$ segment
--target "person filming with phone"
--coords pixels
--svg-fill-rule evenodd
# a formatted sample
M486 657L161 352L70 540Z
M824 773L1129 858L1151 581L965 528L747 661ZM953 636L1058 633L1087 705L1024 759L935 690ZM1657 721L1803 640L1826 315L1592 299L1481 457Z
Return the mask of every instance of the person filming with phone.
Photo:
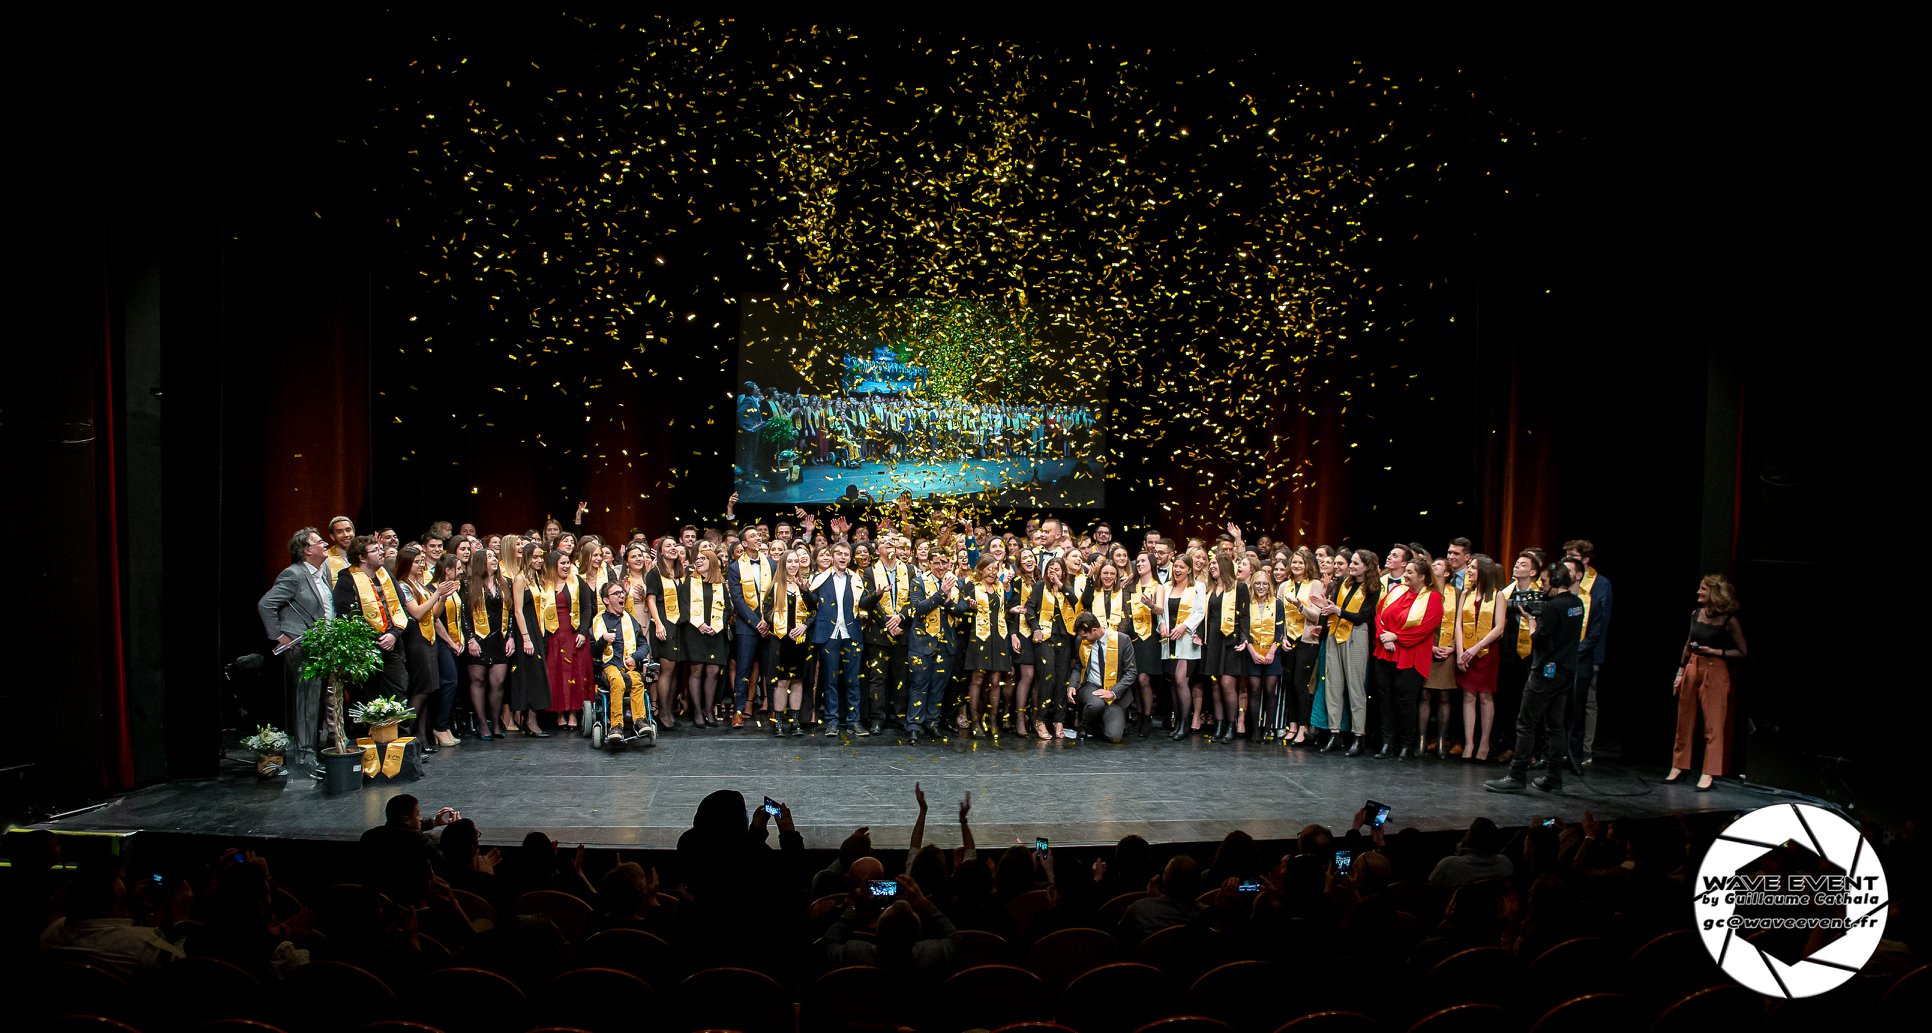
M869 855L854 862L846 871L849 902L821 938L820 951L828 966L871 965L936 984L952 972L959 934L951 920L928 899L911 876L885 877L882 863Z

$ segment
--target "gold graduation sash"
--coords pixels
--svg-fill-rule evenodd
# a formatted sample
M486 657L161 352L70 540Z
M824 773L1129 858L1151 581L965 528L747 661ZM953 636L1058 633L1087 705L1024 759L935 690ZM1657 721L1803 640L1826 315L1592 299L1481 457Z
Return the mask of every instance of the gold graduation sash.
M1143 601L1141 587L1137 585L1132 593L1130 604L1130 613L1135 637L1144 641L1153 636L1155 625L1155 611Z
M1004 602L1004 592L996 588L988 590L984 585L975 585L975 593L979 604L975 613L975 638L982 641L987 640L995 628L1001 640L1007 638L1006 617Z
M1017 631L1020 635L1030 639L1036 628L1023 608L1018 620ZM1024 601L1030 599L1033 585L1023 580L1020 583L1019 598Z
M463 609L459 598L454 595L444 600L444 621L451 639L460 641L461 635L461 622Z
M426 642L433 644L435 640L433 629L433 621L434 615L433 610L424 615L421 620L415 622L421 635ZM427 601L431 593L423 586L414 582L407 582L412 591L417 599Z
M1119 669L1122 650L1126 645L1125 636L1109 629L1104 635L1107 645L1103 657L1103 682L1101 688L1110 690L1119 682ZM1083 639L1079 647L1079 660L1083 679L1090 660L1093 643L1089 643Z
M581 568L586 572L582 575L589 584L592 590L593 598L601 598L602 587L609 581L609 570L599 559L592 561L587 567Z
M488 593L486 589L480 602L471 608L471 616L472 624L475 634L479 638L487 638L493 633L488 614Z
M581 617L581 601L579 588L580 580L574 577L565 583L564 590L569 598L569 610L573 630L581 632L584 627Z
M707 598L708 619L705 623L713 629L714 634L722 632L725 627L725 616L727 596L722 582L712 582L706 581L701 583Z
M1473 647L1494 629L1494 608L1495 596L1484 600L1478 588L1467 588L1459 598L1458 612L1466 648ZM1484 647L1477 655L1487 655L1490 647Z
M1411 604L1403 628L1413 628L1419 626L1426 617L1426 607L1430 596L1436 593L1432 590L1426 590L1413 593L1415 597Z
M1448 589L1441 593L1444 597L1437 643L1438 648L1454 648L1456 624L1460 617L1463 594L1473 595L1476 591L1472 588L1467 590ZM1448 591L1456 591L1453 606Z
M1363 592L1362 586L1358 584L1344 584L1335 603L1339 612L1329 617L1329 630L1334 642L1344 643L1349 640L1354 624L1340 615L1340 611L1350 610L1354 601L1360 597Z
M661 600L667 623L675 624L682 620L682 601L688 578L682 577L666 579L660 575Z
M908 602L907 597L910 585L909 572L905 564L897 562L888 570L882 561L874 565L873 572L875 589L887 595L888 607L887 616L901 613Z
M1251 601L1250 608L1249 641L1255 650L1264 654L1276 644L1277 611L1281 606L1280 602L1272 596L1262 601Z
M760 607L760 601L761 589L756 572L749 577L743 576L743 572L747 569L747 562L742 560L739 564L741 593L746 605L756 612Z
M385 607L391 623L396 620L396 615L403 612L393 581L384 569L379 567L374 578L360 567L352 568L351 576L357 590L362 615L379 636L392 631L392 625L383 621ZM377 585L381 586L382 599L377 598Z
M605 641L601 662L608 665L622 666L624 658L633 655L637 648L637 642L633 619L626 614L618 613L619 634L618 638ZM613 650L621 644L622 652L613 656Z
M534 600L538 626L544 634L554 634L559 630L560 626L554 592L545 589L541 582L532 581L529 586L529 590Z
M789 633L791 626L791 592L789 578L782 586L774 582L773 589L771 612L768 618L773 635L782 638Z
M325 566L328 583L332 586L339 577L340 572L350 566L340 548L333 546L329 546L326 551Z
M1230 590L1220 593L1221 605L1221 611L1219 623L1219 630L1222 635L1233 635L1235 628L1236 620L1237 590Z
M934 607L926 614L924 621L926 635L937 637L943 636L944 600L942 604ZM929 597L938 591L938 581L930 573L921 574L921 584Z
M1192 618L1192 606L1194 598L1194 584L1189 585L1181 587L1180 599L1175 620L1176 624L1184 625Z
M1308 595L1314 583L1310 581L1293 581L1288 584L1288 597L1285 601L1283 637L1285 641L1298 642L1307 631L1305 616L1301 608L1307 601Z
M1579 634L1579 642L1587 637L1591 618L1592 606L1592 590L1598 573L1593 569L1587 569L1576 585L1575 592L1582 599L1584 611L1584 619Z
M1076 615L1084 605L1083 601L1086 595L1086 591L1089 581L1088 575L1083 573L1074 578L1070 597L1076 610Z
M1095 613L1102 626L1108 630L1116 630L1122 616L1128 609L1127 599L1125 590L1117 590L1111 593L1096 589L1095 594Z

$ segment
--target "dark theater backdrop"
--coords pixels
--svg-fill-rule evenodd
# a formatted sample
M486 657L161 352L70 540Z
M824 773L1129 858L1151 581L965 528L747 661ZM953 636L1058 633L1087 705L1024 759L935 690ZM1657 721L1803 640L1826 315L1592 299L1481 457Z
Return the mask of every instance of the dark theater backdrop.
M253 604L282 564L288 532L339 513L413 537L438 517L509 533L591 503L587 527L614 535L718 516L730 488L740 300L791 293L973 298L1088 314L1083 346L1027 360L1104 386L1110 420L1106 515L1116 528L1198 535L1234 519L1253 533L1366 546L1467 535L1492 555L1589 536L1617 590L1604 733L1649 766L1668 751L1670 669L1700 573L1724 569L1739 581L1753 630L1748 709L1763 735L1806 717L1801 617L1779 593L1826 577L1814 530L1828 518L1804 384L1770 362L1834 320L1803 257L1834 231L1806 211L1838 164L1770 143L1793 124L1823 125L1826 99L1768 59L1694 38L1611 33L1588 46L1510 46L1477 25L1312 35L1276 16L1242 32L1006 22L820 26L528 14L514 22L442 6L239 25L134 21L84 35L70 20L44 25L35 55L44 102L28 112L19 291L29 300L5 415L37 560L20 588L74 636L1 693L61 733L20 747L10 806L43 809L166 778L213 772L227 662L264 648Z

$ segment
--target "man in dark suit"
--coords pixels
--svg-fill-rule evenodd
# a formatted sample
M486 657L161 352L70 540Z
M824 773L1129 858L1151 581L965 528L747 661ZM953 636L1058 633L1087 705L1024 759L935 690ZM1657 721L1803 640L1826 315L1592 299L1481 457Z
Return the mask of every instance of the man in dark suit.
M383 565L386 550L375 536L359 536L352 541L346 553L350 565L339 574L333 590L334 611L338 616L355 615L368 622L377 635L376 644L382 653L383 669L368 685L369 694L407 697L407 673L402 636L407 629L407 613L402 609L393 580ZM365 591L371 601L368 609L362 604Z
M854 731L859 719L859 685L863 647L862 630L857 613L861 582L850 572L851 547L842 541L833 547L831 568L815 576L810 584L818 602L809 639L820 651L822 669L819 681L825 736ZM867 734L864 729L857 729L859 735Z
M295 532L288 545L291 561L257 605L267 635L276 641L284 663L285 716L290 742L286 760L297 770L323 778L317 748L332 723L326 711L326 696L321 679L302 679L301 670L307 654L298 642L315 622L334 616L332 593L326 582L327 544L315 527L306 527Z
M881 734L883 724L899 716L907 699L909 648L908 629L912 582L917 574L908 562L910 550L901 548L905 539L882 530L873 546L879 558L871 571L862 573L863 592L858 606L864 613L865 669L869 712L869 734Z
M727 567L727 587L734 612L734 643L735 673L733 686L734 704L731 727L740 729L747 711L748 689L753 666L762 667L761 658L769 627L761 610L765 592L771 581L771 561L765 558L763 533L755 528L744 531L744 554Z
M1096 728L1110 743L1119 744L1124 741L1126 707L1138 678L1134 651L1125 634L1102 626L1092 613L1082 613L1075 621L1075 632L1079 639L1078 655L1067 690L1069 701L1078 702L1081 732L1091 735Z
M955 622L971 612L971 596L963 596L952 570L952 558L947 549L935 548L930 553L929 570L916 577L911 591L911 637L908 663L911 685L904 727L909 744L917 745L922 730L931 738L941 737L937 725L959 649Z

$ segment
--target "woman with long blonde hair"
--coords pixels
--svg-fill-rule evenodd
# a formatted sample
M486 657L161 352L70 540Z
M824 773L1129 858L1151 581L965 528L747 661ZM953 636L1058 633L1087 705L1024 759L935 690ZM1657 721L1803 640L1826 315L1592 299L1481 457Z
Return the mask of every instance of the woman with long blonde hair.
M551 696L545 663L544 642L556 625L555 599L538 582L543 544L536 539L522 541L519 552L518 572L513 581L513 597L515 601L515 646L511 652L511 669L509 674L511 719L507 724L516 726L528 737L548 737L550 733L543 731L536 712L550 708Z
M730 611L718 547L708 541L699 541L686 591L689 610L686 620L684 643L688 673L687 692L696 726L701 728L719 724L713 713L717 680L729 654Z
M1664 784L1678 784L1693 761L1693 743L1701 716L1704 748L1702 769L1696 790L1709 791L1715 778L1724 774L1731 686L1731 664L1748 656L1746 641L1737 615L1738 604L1734 588L1722 574L1711 574L1701 580L1697 594L1698 607L1692 612L1690 631L1680 657L1680 666L1672 691L1679 701L1672 764Z

